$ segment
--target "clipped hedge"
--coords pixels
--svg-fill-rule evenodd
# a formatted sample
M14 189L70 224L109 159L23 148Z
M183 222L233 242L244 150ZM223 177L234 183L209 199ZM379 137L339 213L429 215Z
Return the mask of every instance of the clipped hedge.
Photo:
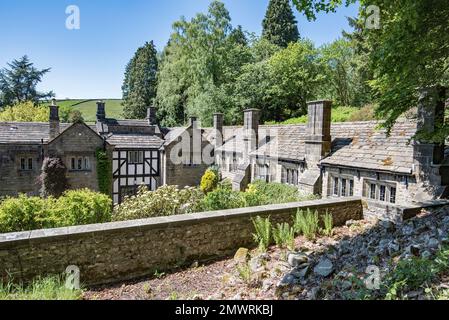
M59 198L50 197L46 198L34 197L29 197L25 195L20 195L16 198L9 197L3 200L0 204L0 233L14 232L31 230L97 223L107 222L111 221L112 201L108 196L85 189L80 190L73 190L67 191Z

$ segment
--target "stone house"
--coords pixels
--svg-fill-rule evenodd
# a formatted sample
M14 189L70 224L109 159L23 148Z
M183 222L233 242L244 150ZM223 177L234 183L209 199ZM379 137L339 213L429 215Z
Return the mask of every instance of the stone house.
M449 147L433 144L425 144L414 139L415 134L422 128L432 131L445 119L436 115L443 113L444 104L429 105L423 95L418 104L418 116L414 119L399 119L389 134L375 121L336 123L331 123L331 101L317 101L308 103L308 123L303 125L259 126L259 110L255 109L246 110L244 116L244 124L243 128L217 126L214 130L222 130L224 143L216 149L216 161L224 177L231 179L236 190L244 190L249 182L258 179L295 185L301 192L318 194L324 197L343 197L360 196L376 206L384 209L442 198L449 197Z
M98 184L96 152L100 149L106 151L112 162L112 196L114 203L120 203L125 196L135 194L139 186L145 185L151 190L155 190L162 185L167 184L179 185L181 187L198 184L208 165L202 162L202 153L196 150L214 150L203 135L205 130L196 127L196 118L191 118L191 124L186 128L162 128L156 123L155 108L149 107L146 120L118 120L106 117L105 103L100 101L97 105L96 124L91 126L81 123L68 124L60 123L58 107L53 103L50 107L49 123L0 123L0 197L16 195L20 193L38 196L40 187L39 179L43 162L46 157L57 157L62 159L67 169L68 182L70 189L89 188L98 192ZM182 156L179 162L173 162L169 155L178 144L183 146L179 152ZM197 148L184 148L184 141L198 141Z
M135 194L139 186L145 185L152 191L163 185L196 186L207 168L212 165L218 166L223 177L231 180L235 190L244 190L250 182L257 180L295 185L304 194L318 194L324 197L343 197L360 196L380 207L404 206L412 203L447 197L449 192L449 146L422 143L413 137L420 129L435 130L444 119L444 104L438 104L423 93L418 104L418 115L415 119L400 119L388 135L375 121L359 122L331 123L331 101L316 101L308 103L308 123L298 125L259 125L260 111L256 109L244 110L244 127L225 127L223 114L214 114L214 128L199 128L195 117L191 118L187 127L163 128L156 122L155 107L150 107L145 120L118 120L106 117L106 105L101 101L97 103L96 125L59 123L58 106L51 104L49 123L0 123L0 197L22 193L33 195L40 194L38 181L44 157L60 157L65 164L70 187L75 189L85 187L98 191L98 184L96 151L100 149L107 151L112 163L112 196L114 203L120 203L125 196Z

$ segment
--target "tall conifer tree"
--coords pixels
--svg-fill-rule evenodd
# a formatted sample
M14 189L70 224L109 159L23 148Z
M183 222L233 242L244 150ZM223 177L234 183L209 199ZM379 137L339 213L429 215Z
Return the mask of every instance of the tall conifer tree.
M290 0L270 0L266 14L262 24L263 26L263 37L270 41L270 42L284 48L286 48L290 42L296 42L299 38L299 33L296 20L293 13L290 3Z
M134 56L128 64L126 68L124 82L122 88L123 95L124 115L126 118L133 119L145 119L147 107L151 105L156 95L157 85L157 80L158 62L156 49L152 41L137 50Z

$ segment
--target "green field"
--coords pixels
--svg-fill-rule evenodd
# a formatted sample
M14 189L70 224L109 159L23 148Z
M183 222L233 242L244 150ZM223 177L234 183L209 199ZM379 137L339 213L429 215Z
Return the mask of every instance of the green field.
M60 107L69 106L76 110L80 110L85 121L88 122L96 122L96 102L100 99L90 99L88 100L58 100L57 103ZM123 111L122 100L118 99L101 99L105 102L106 110L106 116L110 118L123 119L122 113Z

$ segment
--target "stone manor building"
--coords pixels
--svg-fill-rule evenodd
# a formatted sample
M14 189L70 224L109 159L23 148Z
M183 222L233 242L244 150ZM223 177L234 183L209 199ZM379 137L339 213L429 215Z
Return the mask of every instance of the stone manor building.
M49 123L0 123L0 196L12 196L22 193L38 196L40 187L38 180L45 157L60 157L67 168L67 177L71 189L86 188L98 190L97 164L96 153L99 149L107 152L112 163L112 183L111 190L114 203L120 203L125 196L134 194L139 186L143 184L154 190L163 185L197 186L206 169L212 164L218 165L223 177L231 180L234 189L243 191L251 181L262 179L269 182L278 182L297 186L301 192L318 194L324 197L343 197L360 196L380 207L404 206L413 203L449 197L449 146L421 143L413 138L421 128L432 132L444 119L445 105L428 99L430 92L423 92L418 103L418 114L416 118L399 120L388 135L375 121L361 122L331 123L331 101L308 102L308 123L303 125L259 125L260 110L254 109L244 110L244 127L224 126L223 114L214 114L214 127L204 129L197 126L196 118L192 117L187 127L165 128L158 125L154 107L148 108L147 118L143 120L118 120L106 117L106 105L101 101L97 103L97 120L95 126L82 123L67 124L59 122L58 107L53 103L50 107ZM211 161L204 161L209 156Z

